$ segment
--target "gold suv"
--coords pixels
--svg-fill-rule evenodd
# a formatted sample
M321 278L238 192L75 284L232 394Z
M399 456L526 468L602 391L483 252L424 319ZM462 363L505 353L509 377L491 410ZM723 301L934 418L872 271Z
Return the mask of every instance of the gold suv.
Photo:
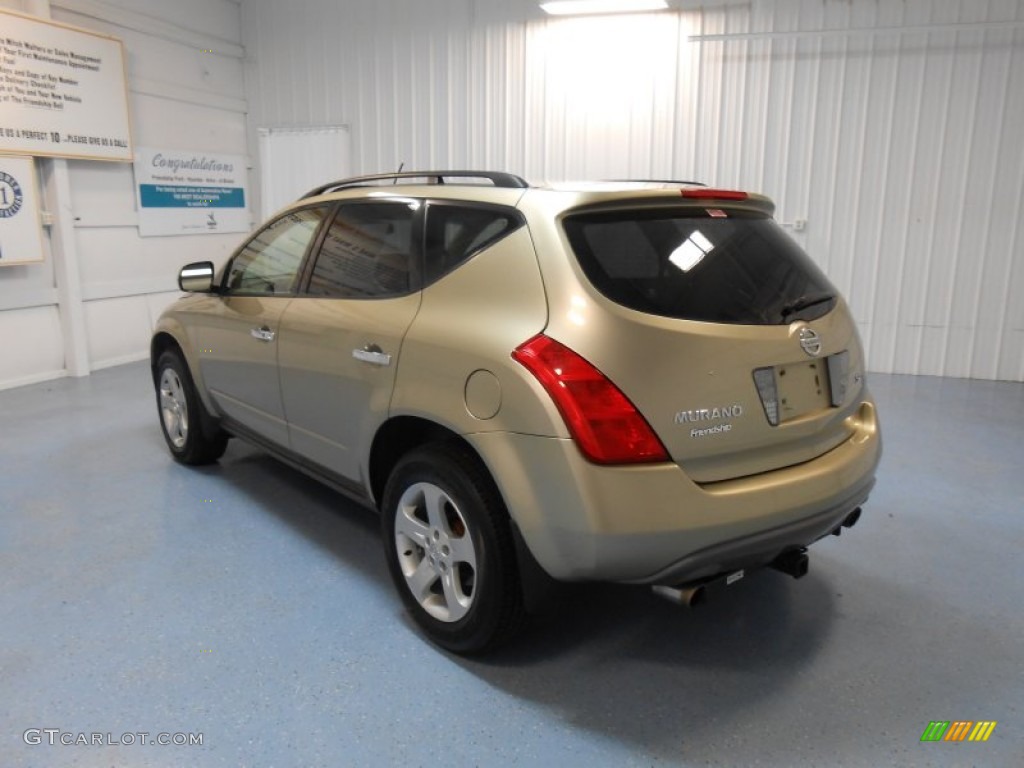
M607 182L568 186L532 186L510 173L447 171L360 177L323 185L283 210L245 242L218 272L210 261L186 265L178 277L184 296L163 313L152 340L151 359L161 425L173 458L188 465L216 461L232 435L243 438L380 512L388 565L402 599L431 640L458 653L480 652L511 636L546 578L644 584L682 603L697 601L712 582L729 583L766 564L798 577L807 571L806 546L855 523L872 486L881 448L875 408L865 386L863 353L848 306L820 270L772 219L773 203L764 196L682 182Z

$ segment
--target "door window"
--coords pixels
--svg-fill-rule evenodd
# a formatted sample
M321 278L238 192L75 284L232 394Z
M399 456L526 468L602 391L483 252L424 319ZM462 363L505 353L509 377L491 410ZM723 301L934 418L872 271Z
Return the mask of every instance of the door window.
M313 207L290 212L272 222L251 239L234 258L229 266L224 284L225 289L232 294L279 295L293 292L296 277L304 256L325 214L324 207Z
M341 204L326 234L309 283L308 294L320 297L358 299L384 298L405 295L417 287L414 248L414 220L419 203L399 202Z

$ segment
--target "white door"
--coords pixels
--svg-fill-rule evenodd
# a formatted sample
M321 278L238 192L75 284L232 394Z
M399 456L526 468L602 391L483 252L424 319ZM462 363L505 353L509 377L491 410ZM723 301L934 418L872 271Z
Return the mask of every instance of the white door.
M259 129L261 212L263 221L283 206L316 187L334 180L346 178L351 175L350 149L350 134L345 126L289 129Z

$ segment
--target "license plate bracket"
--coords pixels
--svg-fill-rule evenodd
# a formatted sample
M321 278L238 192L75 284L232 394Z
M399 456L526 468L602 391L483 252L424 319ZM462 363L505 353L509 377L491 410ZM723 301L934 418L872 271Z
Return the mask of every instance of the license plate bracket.
M780 423L784 423L831 407L831 393L827 360L823 358L774 366L775 370L779 401Z

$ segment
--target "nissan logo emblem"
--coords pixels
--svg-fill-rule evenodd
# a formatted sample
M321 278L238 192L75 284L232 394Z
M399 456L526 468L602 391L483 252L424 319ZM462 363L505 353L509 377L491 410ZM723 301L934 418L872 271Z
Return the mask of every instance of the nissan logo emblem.
M803 327L799 333L799 341L802 348L809 356L816 357L822 352L822 342L818 333L809 327Z

